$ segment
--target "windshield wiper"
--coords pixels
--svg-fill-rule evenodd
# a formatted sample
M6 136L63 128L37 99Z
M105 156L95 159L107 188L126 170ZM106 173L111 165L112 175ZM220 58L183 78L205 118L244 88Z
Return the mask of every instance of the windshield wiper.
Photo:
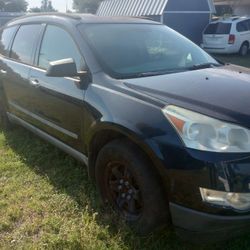
M221 64L215 63L205 63L203 64L197 64L187 68L189 69L187 70L197 70L201 69L212 68L222 66Z
M145 77L156 76L161 75L175 73L180 72L185 70L183 69L175 69L171 70L157 71L152 71L139 73L131 75L129 75L136 78Z
M165 74L170 72L163 71L165 72L159 71L154 71L156 72L153 71L151 72L145 72L137 74L138 77L144 77L155 76Z

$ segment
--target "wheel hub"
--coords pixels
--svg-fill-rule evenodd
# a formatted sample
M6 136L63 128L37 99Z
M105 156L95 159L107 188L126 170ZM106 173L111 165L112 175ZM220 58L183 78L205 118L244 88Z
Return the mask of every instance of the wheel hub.
M126 166L119 163L110 163L108 169L109 169L108 174L108 186L107 184L108 190L109 195L112 201L118 209L126 218L130 219L134 219L138 217L141 213L142 209L142 201L139 188L136 182L131 173Z

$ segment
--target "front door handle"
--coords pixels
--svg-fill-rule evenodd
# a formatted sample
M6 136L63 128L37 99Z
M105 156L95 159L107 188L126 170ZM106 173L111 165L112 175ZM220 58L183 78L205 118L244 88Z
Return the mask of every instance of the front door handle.
M40 85L39 80L34 78L31 78L30 80L30 84L34 87L39 87Z
M7 74L7 71L2 69L0 71L1 74Z

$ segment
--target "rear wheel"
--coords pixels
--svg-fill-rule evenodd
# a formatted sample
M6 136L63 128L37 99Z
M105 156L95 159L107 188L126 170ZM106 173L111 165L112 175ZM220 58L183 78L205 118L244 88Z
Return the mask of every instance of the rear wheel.
M246 42L244 42L241 47L239 53L241 56L246 56L248 54L249 48L249 44Z
M98 156L96 164L96 180L98 189L103 201L113 206L114 208L127 223L140 234L146 234L157 228L166 224L168 217L168 209L167 200L154 169L140 151L131 143L125 140L118 140L110 143L103 148Z

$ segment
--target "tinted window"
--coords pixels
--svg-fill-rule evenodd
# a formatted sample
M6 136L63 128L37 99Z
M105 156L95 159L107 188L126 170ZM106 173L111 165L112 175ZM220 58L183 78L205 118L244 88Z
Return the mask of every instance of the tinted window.
M217 63L214 59L201 49L190 41L179 34L163 25L129 24L93 24L86 27L82 26L82 31L87 39L94 52L96 57L103 67L104 70L115 78L120 78L139 77L143 75L156 74L164 74L185 71L194 65L210 63Z
M18 31L13 44L11 52L11 58L13 58L19 61L30 64L32 63L32 57L33 51L38 40L38 37L40 33L41 27L41 25L25 25L20 27L19 31Z
M240 32L244 32L249 30L248 23L247 21L242 21L244 22L239 22L237 25L237 31Z
M212 23L214 24L209 24L204 33L205 34L230 34L231 28L231 24L229 23Z
M77 65L78 70L81 70L83 67L83 62L81 56L77 47L75 43L69 34L64 30L58 27L54 26L48 26L45 33L42 44L39 56L39 60L38 64L40 68L46 69L49 67L49 63L53 61L69 58L73 58L75 61Z
M13 37L16 30L16 27L9 27L11 28L7 28L2 31L0 35L0 53L3 55L8 55L9 51L9 49L10 43Z

